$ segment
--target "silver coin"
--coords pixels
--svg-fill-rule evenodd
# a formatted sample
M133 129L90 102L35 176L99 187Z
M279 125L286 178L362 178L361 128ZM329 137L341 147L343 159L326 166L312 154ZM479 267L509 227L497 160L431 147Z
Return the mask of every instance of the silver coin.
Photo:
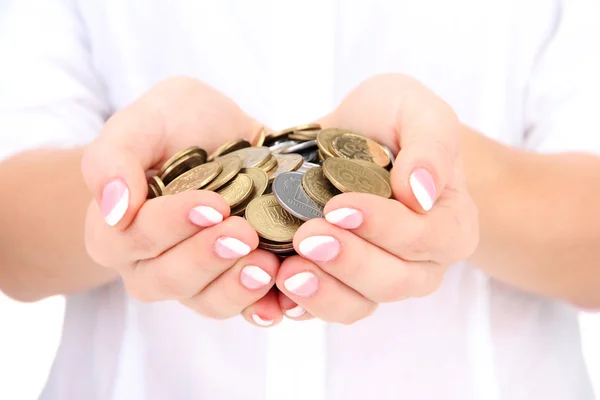
M389 157L391 161L391 166L395 165L394 164L395 157L390 148L384 145L382 145L382 146L388 154Z
M304 221L315 218L323 218L323 207L308 197L302 186L302 173L294 171L284 173L275 178L272 187L273 193L281 207L296 217Z
M316 167L319 167L319 165L314 163L308 162L305 161L298 170L295 171L305 174L309 169Z
M315 148L317 147L317 141L315 140L311 140L307 141L301 142L297 144L286 148L281 151L282 154L296 153L300 152L304 150Z
M305 162L309 162L318 161L318 147L317 149L304 151L299 153L302 157Z
M300 143L300 142L292 140L286 140L284 141L280 141L276 142L272 145L269 148L270 151L274 153L277 152L281 152L282 150Z

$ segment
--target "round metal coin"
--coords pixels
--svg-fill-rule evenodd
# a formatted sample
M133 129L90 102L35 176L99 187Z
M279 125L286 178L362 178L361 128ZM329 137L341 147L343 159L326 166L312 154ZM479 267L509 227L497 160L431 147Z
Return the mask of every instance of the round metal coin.
M236 178L216 193L222 196L227 203L231 208L234 208L240 204L250 196L252 192L253 186L252 180L248 175L240 173L236 177Z
M243 139L236 139L238 140L231 141L224 144L219 147L212 153L208 159L209 161L213 161L215 158L229 154L240 149L247 148L251 146L247 140Z
M380 196L388 199L392 193L390 183L371 169L365 166L348 159L340 158L335 158L328 158L323 165L323 173L330 182L342 192L349 192L368 193Z
M298 153L304 150L312 149L317 147L317 143L316 140L311 140L302 142L293 145L282 150L281 153L282 154Z
M184 173L176 178L170 183L166 187L163 193L165 195L171 195L191 190L196 190L201 188L216 177L220 173L222 169L221 165L215 162L212 162L200 165Z
M232 156L234 155L242 159L244 168L260 167L261 166L268 161L271 156L270 150L266 147L249 147L247 148L241 149L228 154Z
M287 211L296 217L304 221L307 221L314 218L323 218L323 206L318 204L308 197L302 186L302 180L303 174L298 172L287 172L280 175L273 181L273 193L281 206Z
M197 153L192 153L184 156L178 159L164 170L164 172L160 175L159 175L164 184L167 185L171 183L175 179L184 173L196 167L205 163L206 158L201 155Z
M170 167L177 161L183 158L194 154L199 156L204 159L200 164L206 162L207 158L207 154L205 150L197 146L191 146L176 153L172 156L163 164L161 168L156 175L160 176L164 175L166 170Z
M230 211L232 215L241 215L245 210L249 202L255 198L263 195L268 185L269 180L266 172L258 168L247 168L242 170L242 172L250 177L252 181L253 187L252 191L249 197L243 202Z
M256 198L249 203L246 210L245 217L257 232L260 237L279 243L287 243L292 242L294 235L298 228L302 225L303 221L295 217L280 206L274 195L268 194Z
M345 133L332 139L330 151L336 156L351 159L358 159L372 162L382 167L386 167L390 162L390 157L384 148L376 142L371 139L355 133Z
M242 160L235 156L229 157L220 157L215 159L215 161L222 166L222 170L218 176L213 180L205 187L202 188L205 190L209 190L213 191L218 189L222 187L234 178L240 171L242 167Z
M383 178L388 182L391 182L391 172L371 162L358 159L354 159L350 161L352 161L356 163L358 163L365 166L365 167L369 168L375 172Z
M341 193L337 188L333 186L329 180L324 176L322 167L318 167L309 168L302 178L302 186L308 196L314 201L324 207L330 199L336 195Z
M334 156L331 150L331 144L334 138L350 131L334 128L329 128L319 132L316 140L323 160L324 159Z
M270 183L278 176L286 172L294 171L300 167L303 162L303 158L298 154L291 154L279 155L273 155L276 159L278 164L276 169L272 170L269 174Z

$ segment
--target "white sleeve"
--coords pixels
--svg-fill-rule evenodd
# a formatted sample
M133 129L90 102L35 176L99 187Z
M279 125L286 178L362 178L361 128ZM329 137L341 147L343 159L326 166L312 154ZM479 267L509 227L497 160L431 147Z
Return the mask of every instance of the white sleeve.
M88 142L98 133L109 114L109 108L103 92L104 88L93 69L85 32L72 0L0 0L0 160L12 154L26 149L49 146L64 147L80 145Z
M556 22L556 28L540 55L530 80L526 111L527 125L526 148L541 152L582 151L600 154L600 0L563 0L558 2L560 6Z

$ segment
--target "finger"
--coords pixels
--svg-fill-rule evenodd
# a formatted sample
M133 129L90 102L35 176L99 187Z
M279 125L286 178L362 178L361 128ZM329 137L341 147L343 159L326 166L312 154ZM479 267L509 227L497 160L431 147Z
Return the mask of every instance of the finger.
M299 254L318 265L323 271L331 275L369 299L377 303L397 301L409 297L430 293L440 285L444 270L439 266L430 262L407 262L364 240L351 232L329 224L324 219L313 219L302 225L294 237L294 247Z
M278 296L280 307L287 318L292 319L298 321L309 320L314 318L310 313L306 312L306 310L302 307L297 304L287 296L283 292L279 291Z
M397 74L389 74L377 76L364 82L345 98L336 110L321 120L322 125L351 129L369 136L390 147L393 152L398 154L392 173L393 196L417 212L429 211L445 187L451 183L458 150L461 125L451 107L422 84L412 78Z
M242 112L234 102L214 89L194 79L179 77L168 79L160 83L132 104L111 117L97 139L88 146L82 160L82 171L86 184L96 200L108 225L124 229L130 224L138 210L147 198L145 171L157 165L169 156L187 146L198 145L197 140L202 142L202 146L209 152L220 142L235 137L253 137L259 129L260 124ZM217 126L219 134L214 135Z
M145 203L140 209L135 219L127 229L122 231L116 230L105 224L102 218L100 209L96 203L90 204L85 231L86 248L92 259L101 265L107 266L124 265L132 265L139 260L155 258L167 250L197 233L204 228L218 224L229 216L230 208L221 196L215 193L207 191L190 191L171 196L166 196L155 198Z
M277 325L282 320L283 314L279 305L277 292L277 288L273 287L267 294L252 305L243 310L242 314L245 319L252 324L259 327L271 327Z
M323 209L327 221L341 228L350 230L356 235L393 255L408 261L432 261L438 264L447 265L462 260L473 252L477 244L478 230L477 218L472 215L477 212L471 200L466 196L451 194L440 200L440 205L427 215L416 214L398 201L360 193L348 193L333 197Z
M138 262L135 267L127 269L122 272L125 286L132 296L142 301L179 300L188 299L200 292L211 282L235 264L238 259L247 255L258 246L258 238L256 232L244 219L237 217L231 217L219 224L205 229L175 246L156 258Z
M277 274L279 266L278 258L273 254L264 250L258 249L239 260L231 268L227 270L191 299L181 301L184 305L195 310L201 314L216 319L224 319L238 315L245 309L266 295L274 284L274 278Z
M288 257L282 264L277 279L277 288L294 302L314 316L325 321L347 324L353 323L368 316L376 309L377 305L321 269L311 261L298 256Z

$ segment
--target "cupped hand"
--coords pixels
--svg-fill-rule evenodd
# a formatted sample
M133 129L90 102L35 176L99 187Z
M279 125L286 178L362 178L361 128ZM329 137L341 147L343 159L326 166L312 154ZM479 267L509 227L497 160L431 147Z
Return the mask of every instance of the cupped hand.
M130 296L145 302L176 300L205 316L218 319L229 318L241 313L249 321L260 326L275 325L282 316L273 284L279 267L277 256L258 248L258 237L254 230L244 219L230 216L229 206L219 194L200 190L159 197L147 201L147 171L157 168L175 152L195 144L210 152L223 143L238 138L252 139L261 130L261 124L247 115L231 100L211 87L190 78L178 77L163 81L130 105L114 115L97 138L88 146L82 161L82 170L86 183L94 198L89 207L85 227L85 243L90 256L99 264L118 271Z
M352 323L370 315L380 303L396 302L404 299L429 295L439 287L448 266L472 255L478 243L478 215L476 206L468 193L458 154L461 125L453 111L446 103L417 81L402 75L381 75L364 82L348 95L339 107L320 122L325 127L345 128L364 134L389 147L397 156L391 174L392 200L369 194L348 193L335 196L325 207L325 219L310 220L301 226L294 238L294 246L299 255L286 259L282 264L277 276L277 285L281 291L280 302L283 310L292 309L292 317L306 319L312 316L333 322Z

